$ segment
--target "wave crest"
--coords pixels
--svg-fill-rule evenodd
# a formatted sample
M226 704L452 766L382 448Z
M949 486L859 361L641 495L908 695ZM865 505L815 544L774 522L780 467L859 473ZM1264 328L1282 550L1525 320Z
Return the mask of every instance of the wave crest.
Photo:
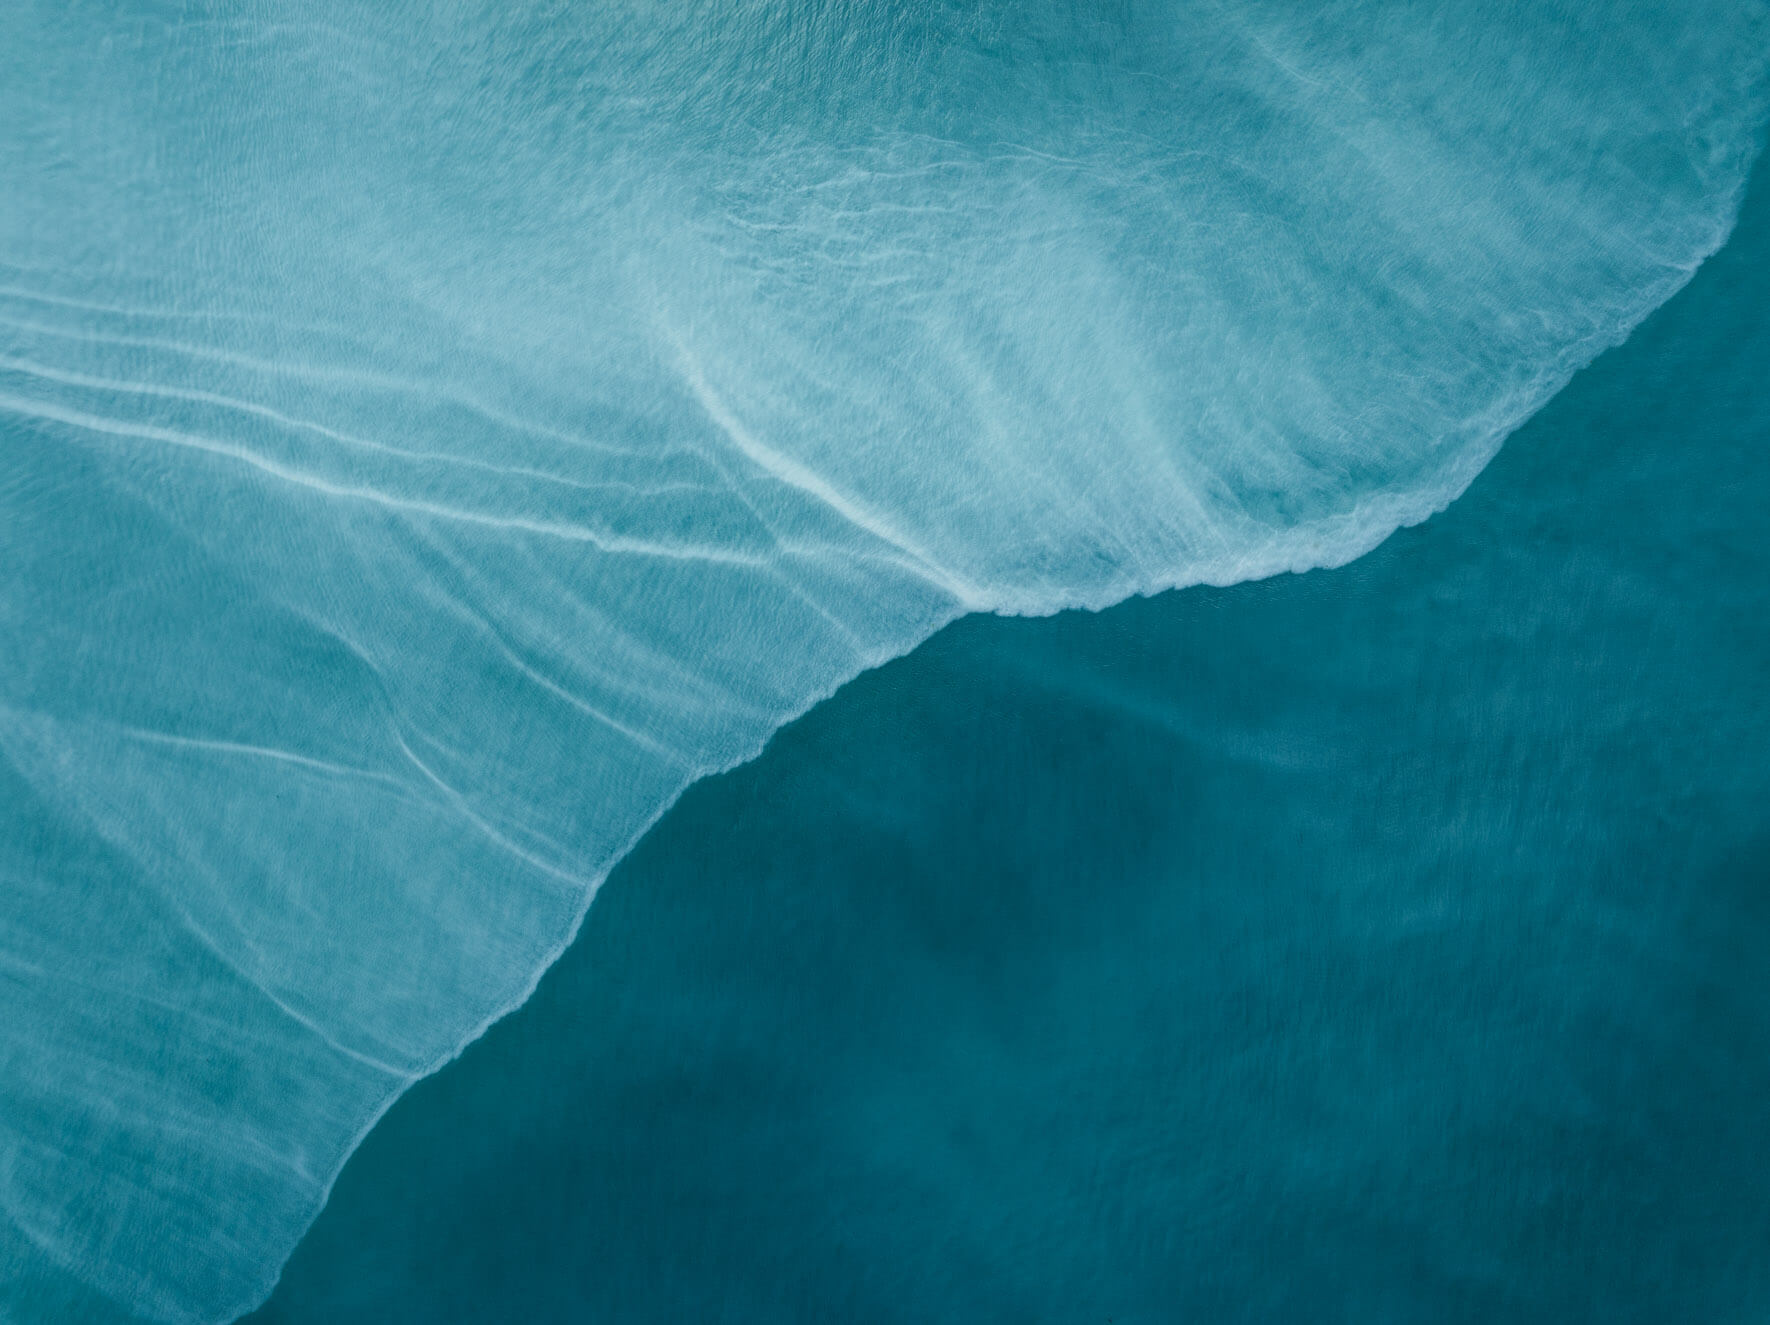
M0 871L4 872L0 1258L15 1267L0 1313L46 1302L168 1321L225 1319L261 1299L358 1138L395 1096L523 998L572 934L601 877L692 779L751 756L784 720L964 611L1039 612L1346 561L1455 498L1523 417L1680 285L1726 236L1763 116L1765 7L1726 0L1532 8L1245 4L625 3L605 6L311 6L302 22L188 7L16 6L0 24L0 163L14 186L0 202L0 619Z

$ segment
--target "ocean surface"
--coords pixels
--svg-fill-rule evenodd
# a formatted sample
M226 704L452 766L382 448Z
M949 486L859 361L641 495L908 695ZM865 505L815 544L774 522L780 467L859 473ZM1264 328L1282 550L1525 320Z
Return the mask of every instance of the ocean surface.
M757 762L693 788L614 874L577 940L523 1008L398 1103L368 1137L256 1323L1433 1321L1752 1322L1770 1318L1770 270L1770 177L1761 177L1733 240L1683 292L1524 426L1452 509L1348 566L1038 620L967 619L850 686L778 735Z
M297 10L216 0L21 0L0 11L0 1034L0 1321L217 1325L252 1311L315 1320L1375 1317L1750 1318L1763 1307L1761 877L1765 727L1763 188L1733 233L1770 107L1770 7L1761 0L1387 4L1261 0L608 0L312 0Z

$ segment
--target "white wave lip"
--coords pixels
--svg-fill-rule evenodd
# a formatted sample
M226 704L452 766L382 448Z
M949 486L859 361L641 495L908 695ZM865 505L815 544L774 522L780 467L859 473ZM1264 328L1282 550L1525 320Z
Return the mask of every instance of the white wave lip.
M0 785L0 1317L222 1321L261 1301L357 1140L401 1090L523 999L572 934L600 879L691 780L753 755L782 721L965 611L1048 612L1168 588L1340 564L1453 500L1522 418L1679 286L1727 234L1764 114L1765 6L1743 0L1532 5L832 3L389 4L72 6L23 0L0 25Z

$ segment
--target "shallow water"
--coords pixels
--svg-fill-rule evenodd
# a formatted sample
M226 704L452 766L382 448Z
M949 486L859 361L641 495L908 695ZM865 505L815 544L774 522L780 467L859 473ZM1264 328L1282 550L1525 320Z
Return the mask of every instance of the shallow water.
M1520 431L1456 506L1350 566L1036 620L965 619L779 733L758 762L695 787L616 872L580 935L528 1004L396 1105L354 1158L258 1322L1467 1320L1757 1321L1770 1311L1770 980L1770 520L1770 182L1761 177L1733 240L1690 286Z

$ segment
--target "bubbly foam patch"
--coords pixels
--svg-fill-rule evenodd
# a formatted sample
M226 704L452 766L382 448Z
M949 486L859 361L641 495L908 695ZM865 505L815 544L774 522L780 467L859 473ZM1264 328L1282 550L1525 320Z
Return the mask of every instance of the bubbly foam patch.
M1520 420L1679 286L1727 234L1763 113L1765 7L1745 0L1533 5L779 2L229 7L182 3L67 6L25 0L0 27L0 695L0 1314L222 1321L262 1298L356 1141L395 1096L523 998L572 934L599 880L691 780L753 755L784 720L967 610L1036 613L1346 561L1455 498Z

